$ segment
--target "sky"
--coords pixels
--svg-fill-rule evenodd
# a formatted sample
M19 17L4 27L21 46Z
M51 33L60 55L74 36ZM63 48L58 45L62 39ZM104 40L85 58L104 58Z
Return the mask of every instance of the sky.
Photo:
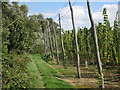
M22 0L20 3L19 1L19 5L26 4L28 6L29 10L29 11L28 15L39 14L43 14L45 18L49 17L53 18L58 14L59 10L62 17L63 16L65 17L61 18L62 26L65 30L71 30L72 28L71 20L70 11L68 13L69 7L69 6L67 2L59 2L55 1L49 2L43 2L43 0L39 2L38 1L36 2L33 0L35 2L32 2L32 0L25 1L25 2ZM104 2L105 0L102 2L95 2L93 1L91 2L91 6L93 18L96 24L103 21L103 17L102 12L103 12L103 8L107 8L108 12L107 11L108 15L108 16L112 27L116 16L116 12L118 11L118 1L120 0L116 1L116 0L113 2ZM76 28L81 27L88 27L89 29L90 25L90 22L88 17L87 8L86 2L79 2L79 0L78 0L77 1L73 7L74 15L74 19ZM54 21L58 21L58 15L54 20ZM73 4L76 0L73 0L72 4ZM65 6L63 9L64 4ZM63 8L62 10L60 9Z

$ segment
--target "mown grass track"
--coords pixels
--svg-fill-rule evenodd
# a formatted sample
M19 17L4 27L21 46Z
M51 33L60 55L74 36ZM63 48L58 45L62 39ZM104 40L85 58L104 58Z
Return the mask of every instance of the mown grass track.
M28 67L30 74L31 79L31 83L34 83L35 88L72 88L72 87L69 83L62 80L57 79L56 77L59 76L58 72L46 64L46 63L41 57L41 55L37 54L29 54L28 56L31 60L28 65Z

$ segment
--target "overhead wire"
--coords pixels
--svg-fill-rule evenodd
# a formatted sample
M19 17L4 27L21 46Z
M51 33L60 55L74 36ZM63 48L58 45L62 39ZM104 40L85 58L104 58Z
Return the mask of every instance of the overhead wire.
M77 0L71 5L74 6L77 2L78 0Z
M64 5L58 12L53 19L55 19L61 11L65 8L68 3L67 1Z
M70 8L62 17L61 15L61 19L67 15L68 13L69 11L70 13ZM76 1L71 5L74 6L77 2L79 0L74 0Z
M13 24L18 20L22 18L23 17L20 17L18 18L11 23L4 28L6 29ZM52 18L55 19L57 16L62 10L68 3L69 2L66 2L62 9L57 13L58 14L54 16L56 17ZM28 13L25 13L21 16L23 16Z
M53 19L54 20L58 15L66 6L68 3L67 1L62 8L60 10L55 16ZM14 21L5 27L5 29L6 29L13 24L18 20L23 17L20 17L18 18ZM62 16L60 17L62 18L67 15L67 13L71 10L69 10ZM75 5L78 0L77 0L71 5L74 6ZM25 13L21 16L23 16L27 13ZM57 22L59 21L58 19Z

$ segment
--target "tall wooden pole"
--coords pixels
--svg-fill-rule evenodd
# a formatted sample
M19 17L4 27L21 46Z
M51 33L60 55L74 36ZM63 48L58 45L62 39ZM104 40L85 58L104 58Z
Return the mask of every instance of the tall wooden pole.
M46 56L46 46L47 48L46 43L46 37L45 33L46 35L45 30L43 36L44 34L44 56Z
M79 48L77 38L77 33L75 28L74 19L73 11L72 6L70 0L69 0L69 4L71 12L71 16L73 28L74 36L75 46L76 54L77 62L76 60L77 66L77 70L78 78L81 78L80 67L80 61L79 52Z
M98 70L101 81L101 83L100 87L103 88L104 88L104 81L102 69L102 62L101 62L99 50L98 41L96 30L96 29L92 15L91 11L90 4L89 0L87 0L87 4L89 16L91 24L92 29L91 27L91 29L92 35L94 39L95 51L97 62L98 66Z
M51 31L49 27L48 28L49 40L51 53L52 58L54 59L53 49L53 45L51 35Z
M47 52L47 55L51 55L50 47L49 38L48 30L46 30L46 44L47 48L46 46L47 50L46 48Z
M54 35L55 43L56 53L57 59L57 63L59 63L59 52L58 48L57 37L55 27L53 22L53 24Z
M60 33L60 37L62 50L63 60L65 60L65 52L63 40L62 31L61 24L60 13L59 15L59 21Z

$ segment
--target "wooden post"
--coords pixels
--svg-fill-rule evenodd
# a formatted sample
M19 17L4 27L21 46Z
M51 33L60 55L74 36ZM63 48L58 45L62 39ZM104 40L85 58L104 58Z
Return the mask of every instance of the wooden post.
M56 53L57 59L57 63L59 63L59 53L57 40L56 29L55 31L54 22L53 24L54 35L55 43Z
M60 37L62 50L63 60L65 60L65 52L63 40L62 31L61 24L60 13L59 15L59 21L60 33Z
M46 37L46 54L48 55L52 54L50 53L50 49L49 36L48 31L47 29L45 33Z
M80 67L80 61L79 52L79 48L77 38L77 33L75 28L74 19L73 11L72 6L70 0L69 0L69 4L71 12L71 16L73 28L74 36L75 46L76 54L77 62L76 60L77 66L77 70L78 78L81 78Z
M103 88L104 88L104 81L102 69L102 63L100 59L100 55L99 51L98 40L97 36L96 29L93 19L91 12L90 4L89 0L87 0L87 4L89 16L91 24L92 29L91 27L91 29L92 35L94 39L95 51L97 62L98 66L98 70L99 76L101 80L101 84L100 87Z
M48 30L49 38L50 48L52 59L54 59L53 48L52 43L53 45L52 41L50 28L48 26Z
M46 56L46 46L47 48L46 43L46 39L45 30L43 36L44 34L44 56Z

